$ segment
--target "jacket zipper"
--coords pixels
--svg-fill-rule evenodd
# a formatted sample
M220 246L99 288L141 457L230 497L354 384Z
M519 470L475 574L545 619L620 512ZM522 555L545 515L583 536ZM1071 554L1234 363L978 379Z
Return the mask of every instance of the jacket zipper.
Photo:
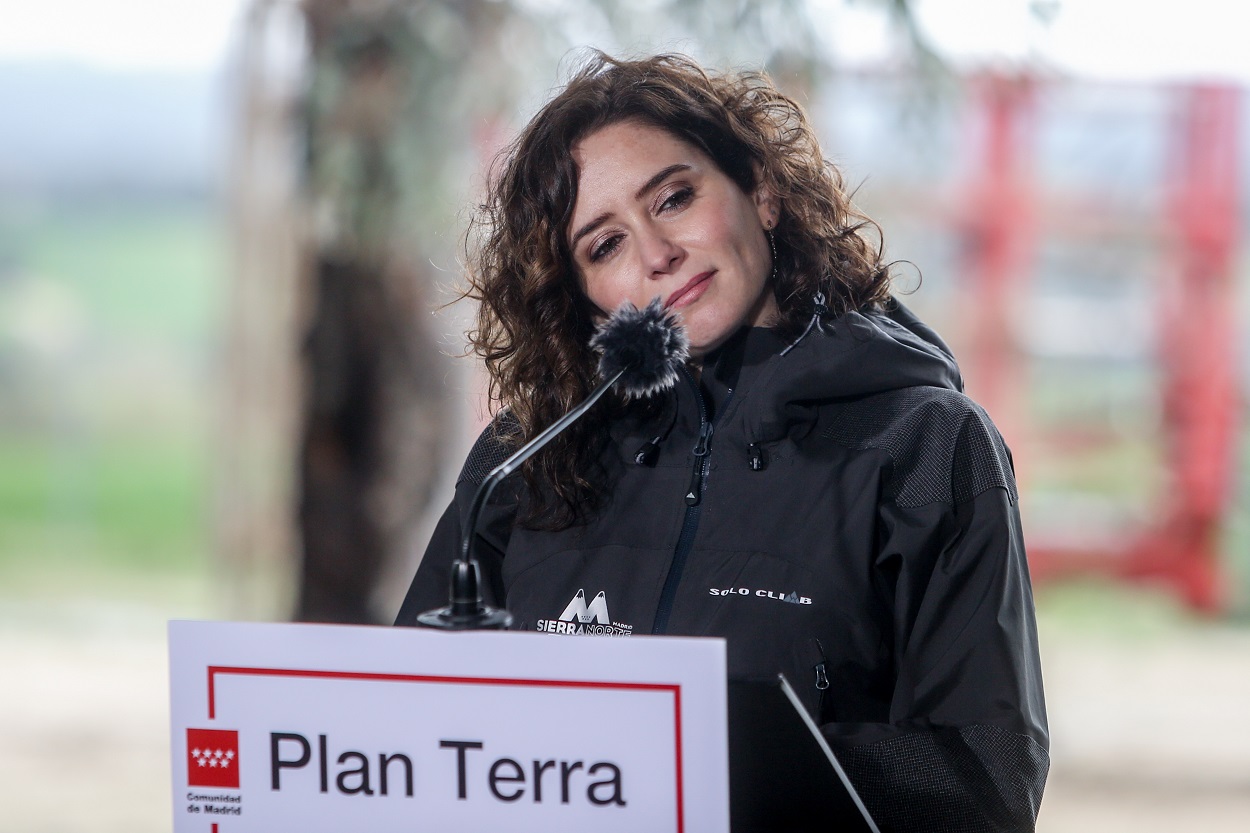
M652 634L662 634L666 632L676 593L691 548L697 532L702 500L710 464L710 454L714 425L707 417L706 406L697 382L683 368L683 373L693 387L700 414L700 429L698 439L693 451L695 458L690 486L684 498L687 507L682 527L661 595L653 625ZM733 393L731 388L720 410L722 414Z
M830 686L827 655L819 638L813 637L812 641L815 646L818 660L813 666L815 678L816 700L816 716L819 718L824 716L824 709L826 693Z

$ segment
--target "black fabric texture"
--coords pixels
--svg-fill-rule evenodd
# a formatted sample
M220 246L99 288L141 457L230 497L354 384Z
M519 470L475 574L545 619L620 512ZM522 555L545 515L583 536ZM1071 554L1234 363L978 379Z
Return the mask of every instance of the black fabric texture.
M516 450L516 446L509 444L508 438L513 437L519 433L520 426L510 414L503 411L479 436L472 447L457 479L457 484L468 483L475 485L480 484L492 470L502 463Z
M1049 765L1048 754L1036 741L993 726L974 725L955 729L908 733L873 744L851 748L840 755L841 763L883 833L922 831L933 833L1015 833L1033 830Z
M886 495L902 506L918 506L935 502L958 503L971 499L992 487L1007 489L1014 503L1018 499L1009 454L985 412L967 397L950 390L920 387L863 398L829 407L830 423L822 432L824 437L854 449L877 448L887 452L894 464Z

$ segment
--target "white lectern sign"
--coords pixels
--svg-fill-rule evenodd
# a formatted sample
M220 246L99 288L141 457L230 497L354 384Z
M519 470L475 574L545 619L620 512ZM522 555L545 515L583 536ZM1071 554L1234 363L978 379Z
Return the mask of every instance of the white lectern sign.
M712 639L591 637L501 632L446 633L402 628L208 622L170 622L170 649L174 829L176 833L238 833L459 830L726 833L729 829L724 642Z

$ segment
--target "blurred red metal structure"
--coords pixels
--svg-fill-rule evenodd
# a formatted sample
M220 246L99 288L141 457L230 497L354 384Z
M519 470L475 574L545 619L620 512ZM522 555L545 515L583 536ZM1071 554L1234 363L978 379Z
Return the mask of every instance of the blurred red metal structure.
M1219 556L1219 538L1233 480L1239 400L1236 387L1234 277L1240 225L1238 133L1241 91L1230 84L1177 87L1167 211L1158 224L1171 256L1161 275L1158 357L1162 380L1163 440L1166 444L1167 486L1148 528L1128 532L1120 549L1048 545L1044 535L1028 551L1035 581L1084 572L1156 580L1171 586L1194 610L1216 614L1225 603ZM1027 177L1035 87L1026 79L985 78L977 86L980 168L973 172L967 212L961 222L968 268L978 302L972 314L969 374L975 381L974 395L988 407L1008 436L1021 436L1018 402L1019 358L1010 332L1008 301L1020 288L1037 235L1036 192Z
M1028 175L1030 146L1028 139L1034 99L1032 81L1018 77L986 76L972 82L977 103L974 145L980 148L980 166L971 172L969 210L962 216L961 231L974 304L968 309L968 351L964 361L968 378L976 381L974 395L992 414L1005 436L1019 436L1022 430L1016 354L1010 323L1009 306L1012 296L1021 292L1035 244L1035 189Z
M1232 86L1202 85L1179 90L1181 110L1176 121L1169 222L1174 234L1175 261L1167 271L1162 295L1160 359L1165 369L1163 399L1168 442L1170 491L1159 533L1142 538L1130 570L1137 575L1170 577L1193 607L1212 613L1222 604L1218 549L1222 518L1228 504L1233 476L1238 401L1235 370L1234 276L1240 223L1238 138L1240 91Z

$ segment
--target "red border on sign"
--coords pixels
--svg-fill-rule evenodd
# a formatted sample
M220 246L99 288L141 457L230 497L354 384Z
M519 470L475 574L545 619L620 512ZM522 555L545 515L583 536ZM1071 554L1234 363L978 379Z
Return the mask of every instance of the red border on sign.
M514 686L535 687L655 691L672 693L674 702L677 832L684 832L681 713L681 686L676 684L668 684L508 678L468 677L296 669L225 666L207 666L208 700L208 718L215 721L216 701L216 676L223 675L364 680L370 681L442 684Z

